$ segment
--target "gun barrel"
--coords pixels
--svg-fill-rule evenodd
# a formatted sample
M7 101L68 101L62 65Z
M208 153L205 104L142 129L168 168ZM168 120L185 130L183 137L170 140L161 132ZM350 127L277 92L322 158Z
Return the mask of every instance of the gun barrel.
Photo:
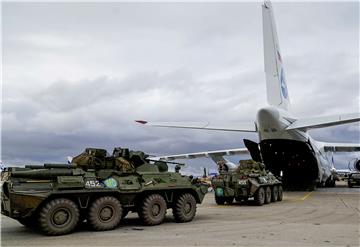
M73 171L69 169L63 169L59 168L61 169L34 169L27 171L13 171L11 175L12 177L23 178L33 178L37 179L48 178L54 178L58 176L71 176L73 175Z
M25 168L34 169L43 169L46 167L39 165L25 165Z
M46 168L76 168L76 166L71 164L59 164L45 163L44 166Z
M170 164L177 164L182 166L186 166L184 165L186 164L177 162L162 160L156 160L150 159L146 159L147 161L158 162L162 162Z

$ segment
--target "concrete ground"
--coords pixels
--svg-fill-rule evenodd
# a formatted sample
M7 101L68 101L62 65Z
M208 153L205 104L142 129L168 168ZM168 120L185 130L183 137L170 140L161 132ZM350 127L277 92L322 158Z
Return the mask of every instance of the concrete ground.
M64 236L52 237L44 236L23 226L16 221L6 217L1 216L1 246L8 246L303 246L360 246L359 238L360 224L360 188L348 188L343 184L335 188L318 189L314 192L284 192L284 201L258 207L250 204L244 205L216 206L213 193L209 193L202 204L198 206L197 214L193 222L180 224L175 223L170 210L168 210L166 222L160 226L146 227L142 226L136 214L130 214L119 227L112 231L100 232L91 231L85 224L80 225L74 233Z

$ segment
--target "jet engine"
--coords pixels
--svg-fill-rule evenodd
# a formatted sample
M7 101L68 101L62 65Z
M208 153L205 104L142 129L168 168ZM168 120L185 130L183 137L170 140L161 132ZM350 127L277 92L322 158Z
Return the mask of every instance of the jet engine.
M354 171L359 171L360 173L360 159L358 158L356 158L350 161L348 166L349 170Z

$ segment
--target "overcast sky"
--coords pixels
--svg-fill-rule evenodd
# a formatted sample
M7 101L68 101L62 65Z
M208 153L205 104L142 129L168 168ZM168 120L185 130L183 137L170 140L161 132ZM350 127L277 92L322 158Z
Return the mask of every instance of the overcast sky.
M6 164L64 162L66 156L73 156L79 153L86 147L103 147L111 151L114 146L129 147L157 155L243 147L242 138L258 139L257 135L252 134L153 128L146 128L134 123L134 119L147 119L157 121L195 121L242 122L253 121L258 108L266 105L265 80L263 69L262 21L261 3L19 3L2 3L2 52L3 56L2 113L2 161ZM273 3L293 113L300 117L359 112L359 2L303 3L278 3ZM310 132L316 140L335 142L359 142L359 124L350 124ZM215 164L205 159L194 163L195 171L203 165L215 168ZM335 156L339 167L348 162L350 155Z

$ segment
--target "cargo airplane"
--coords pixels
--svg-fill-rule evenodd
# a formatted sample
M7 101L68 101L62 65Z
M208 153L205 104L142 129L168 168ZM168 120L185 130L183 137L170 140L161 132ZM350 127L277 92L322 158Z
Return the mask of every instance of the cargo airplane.
M169 122L150 122L142 120L135 120L139 123L150 126L177 128L245 132L257 132L259 137L259 144L248 140L244 140L246 148L211 151L176 155L163 156L158 158L168 160L207 157L212 158L215 162L221 160L228 161L222 156L249 153L253 159L264 162L269 170L276 175L282 175L284 187L291 189L315 189L316 184L333 186L335 182L333 174L335 170L333 163L327 152L349 152L360 151L360 144L330 143L320 142L311 138L307 131L311 129L333 126L360 121L360 113L347 114L309 118L298 118L291 113L289 95L286 83L283 62L280 51L273 12L271 2L265 1L262 6L264 58L268 105L258 110L256 122L232 124L222 126L208 122L193 123Z

